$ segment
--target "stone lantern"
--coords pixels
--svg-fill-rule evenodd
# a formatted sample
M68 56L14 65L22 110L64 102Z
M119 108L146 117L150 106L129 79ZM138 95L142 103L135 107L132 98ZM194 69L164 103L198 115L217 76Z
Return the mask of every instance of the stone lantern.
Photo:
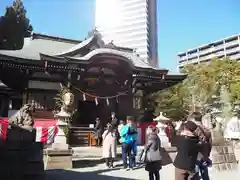
M153 120L157 122L158 122L156 126L159 130L159 131L158 135L161 141L161 143L163 147L167 147L171 146L170 141L169 143L169 138L168 138L166 133L167 123L168 121L169 123L170 119L164 116L162 112L159 113L161 114L154 119Z
M74 95L69 91L65 93L64 92L61 98L62 104L61 111L54 115L56 119L57 117L57 121L56 125L58 129L58 132L55 138L51 148L48 148L45 152L45 167L48 169L57 168L61 168L63 169L68 168L72 168L72 156L73 152L72 150L67 143L66 139L66 135L64 131L64 130L68 125L72 115L72 107L74 99Z

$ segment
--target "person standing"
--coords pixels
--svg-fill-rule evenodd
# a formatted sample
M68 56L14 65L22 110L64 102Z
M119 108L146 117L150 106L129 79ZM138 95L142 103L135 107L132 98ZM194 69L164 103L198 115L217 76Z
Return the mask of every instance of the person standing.
M132 166L133 168L136 167L136 163L137 149L137 138L138 132L136 124L136 123L133 119L132 124L130 127L130 128L129 132L133 135L133 142L131 144L131 156L132 160L131 163L132 161Z
M141 158L142 160L143 152L145 152L144 162L146 163L145 170L149 172L149 180L160 180L160 174L159 172L162 168L162 158L160 152L161 146L161 142L159 137L158 136L158 129L154 126L149 126L149 133L147 142L145 146L144 151L143 150L140 156L140 160Z
M96 146L101 146L102 142L102 139L103 127L99 117L97 117L95 121L96 121L96 123L94 129L94 133L95 131L94 135L94 139L96 142Z
M118 119L116 117L116 113L115 112L111 112L111 120L109 124L111 125L109 128L108 133L114 131L116 131L117 133L118 127Z
M109 168L113 168L114 158L116 158L117 144L116 130L111 130L111 126L109 123L107 126L107 130L105 130L102 136L103 140L103 146L102 153L102 157L105 159L106 165Z
M118 130L119 135L120 133L122 128L125 124L126 123L122 120L119 121Z
M116 113L115 112L111 112L111 128L116 129L118 128L118 119L116 117Z
M119 121L118 130L118 135L120 136L120 133L122 128L123 128L125 124L126 123L122 120ZM119 141L121 144L122 142L122 138L120 137Z
M170 123L167 123L166 133L169 140L170 145L169 143L169 145L172 146L174 143L174 138L176 134L175 133L175 129L172 122L168 122Z
M120 135L122 142L122 157L124 169L128 170L133 168L134 163L132 162L133 158L132 155L133 147L134 147L133 145L136 139L136 131L134 131L133 124L133 117L131 116L127 116L127 124L123 126L121 130ZM129 163L128 164L127 159L129 159Z
M186 122L182 124L183 129L180 133L180 135L177 135L176 140L177 154L173 164L175 167L175 180L197 180L198 178L198 171L196 171L196 164L197 158L199 151L199 138L193 132L197 129L197 125L193 122L189 121Z
M197 165L199 169L201 178L204 180L209 180L210 178L209 179L208 167L211 166L211 161L209 158L211 152L212 146L212 138L211 133L209 129L203 125L202 120L202 114L199 112L193 112L190 116L189 120L193 122L197 125L197 128L194 133L198 136L201 144L200 149L200 150L197 161Z

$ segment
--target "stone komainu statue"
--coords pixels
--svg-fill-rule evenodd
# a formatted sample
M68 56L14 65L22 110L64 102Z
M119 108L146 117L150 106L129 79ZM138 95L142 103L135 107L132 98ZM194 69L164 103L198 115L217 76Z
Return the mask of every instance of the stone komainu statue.
M33 110L34 112L34 107L30 104L25 104L16 114L10 117L8 121L10 126L12 124L23 127L33 127L34 125L34 120L32 114Z

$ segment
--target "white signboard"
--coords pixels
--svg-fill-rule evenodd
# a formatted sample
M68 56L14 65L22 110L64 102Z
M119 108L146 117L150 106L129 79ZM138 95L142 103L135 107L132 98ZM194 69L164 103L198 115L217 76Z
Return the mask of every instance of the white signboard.
M94 128L94 124L89 124L89 128L93 129Z

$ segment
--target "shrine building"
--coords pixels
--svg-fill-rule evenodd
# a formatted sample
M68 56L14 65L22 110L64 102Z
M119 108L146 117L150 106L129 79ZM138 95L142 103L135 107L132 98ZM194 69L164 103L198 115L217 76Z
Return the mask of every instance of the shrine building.
M70 88L75 95L74 106L77 110L71 123L71 127L79 127L88 125L94 123L95 118L99 117L104 123L108 123L111 112L114 111L119 119L125 119L127 115L132 115L140 121L144 121L144 114L146 110L147 102L145 96L151 93L168 88L184 80L185 75L179 74L170 74L167 69L155 68L145 62L131 49L123 47L117 47L113 43L105 44L101 38L101 34L94 29L85 40L81 41L33 33L31 37L24 39L24 47L20 50L13 51L7 50L0 50L0 117L8 117L21 107L24 103L30 103L34 105L36 110L34 114L35 118L49 119L53 119L53 111L55 107L55 98L62 86L66 86Z

